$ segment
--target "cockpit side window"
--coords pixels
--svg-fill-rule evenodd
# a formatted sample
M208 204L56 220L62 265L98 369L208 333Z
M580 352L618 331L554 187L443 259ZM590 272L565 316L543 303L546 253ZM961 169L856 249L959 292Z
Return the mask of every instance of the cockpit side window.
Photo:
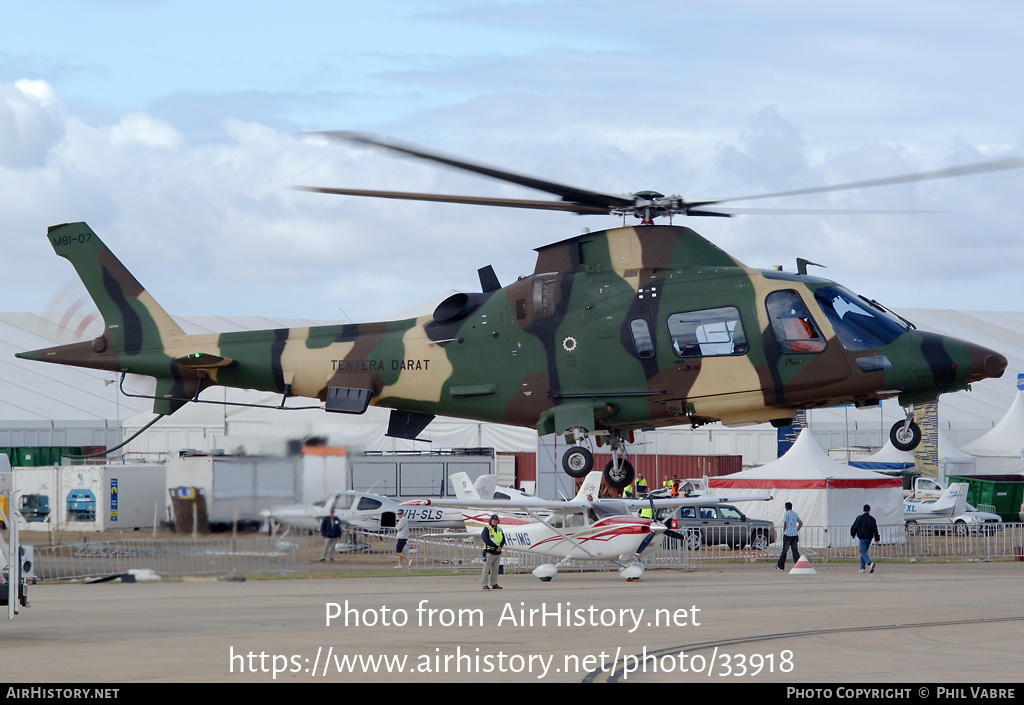
M816 353L824 351L826 347L826 341L819 331L803 301L795 290L772 291L766 298L766 307L780 351L784 353Z
M356 508L357 511L365 511L374 510L380 508L383 504L378 500L366 497L361 497Z

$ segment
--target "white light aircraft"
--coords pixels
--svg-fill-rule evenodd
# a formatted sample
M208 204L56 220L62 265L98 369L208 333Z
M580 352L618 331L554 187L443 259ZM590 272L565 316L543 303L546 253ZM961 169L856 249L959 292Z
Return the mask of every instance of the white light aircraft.
M272 534L280 527L318 532L323 518L328 515L332 507L344 528L374 532L386 528L393 528L396 524L396 513L399 508L407 510L411 528L463 528L461 512L436 508L401 507L400 502L389 497L346 490L309 504L301 503L271 507L261 513L268 520Z
M394 528L396 524L396 513L399 508L404 509L410 522L410 528L430 528L439 529L450 528L465 529L460 510L435 507L401 506L400 501L389 497L364 492L347 491L334 494L312 503L300 503L275 506L263 511L262 515L268 522L271 534L275 533L278 527L318 532L323 518L327 516L332 507L343 526L351 529L375 532L385 528ZM479 495L513 503L526 495L518 490L497 487L497 475L490 474L478 477L474 486Z
M940 517L951 517L962 514L966 511L968 490L969 486L967 483L954 483L947 488L937 500L926 500L922 501L904 500L905 522L912 523L919 519L928 519Z
M460 507L468 532L460 536L478 539L493 513L499 513L501 529L506 541L505 550L530 554L537 554L559 559L557 563L545 563L532 572L543 581L549 581L558 573L558 567L571 560L609 561L619 566L620 576L630 581L639 579L645 568L636 558L659 533L673 534L660 522L636 516L633 512L650 507L654 510L687 505L759 500L770 501L771 495L750 495L731 497L683 497L650 500L600 499L599 494L602 472L594 471L587 475L576 498L569 501L556 501L533 498L518 498L513 505L516 515L501 513L510 508L510 502L482 499L464 473L453 474L450 479L456 490L457 499L421 499L407 501L404 506ZM456 538L461 535L444 534L444 538Z

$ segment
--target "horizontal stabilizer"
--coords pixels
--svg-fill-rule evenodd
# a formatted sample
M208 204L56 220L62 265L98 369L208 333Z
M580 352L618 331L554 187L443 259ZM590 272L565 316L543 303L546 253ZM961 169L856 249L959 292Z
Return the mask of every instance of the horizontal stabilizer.
M385 436L413 440L417 440L419 435L435 417L431 415L396 410L392 410L389 420L389 425Z

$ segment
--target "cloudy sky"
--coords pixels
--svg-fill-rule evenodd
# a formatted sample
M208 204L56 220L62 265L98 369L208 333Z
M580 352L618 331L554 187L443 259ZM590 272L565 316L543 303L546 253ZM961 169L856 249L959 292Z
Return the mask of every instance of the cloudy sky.
M298 184L534 198L538 193L384 153L323 141L304 132L335 129L358 130L573 186L617 194L649 189L691 198L738 196L895 175L1022 155L1024 6L1012 1L819 3L514 0L199 2L180 0L36 0L30 3L5 2L0 30L0 238L4 261L0 311L41 311L73 272L54 255L45 238L47 225L85 219L170 313L372 320L421 311L450 289L477 289L476 268L492 263L503 283L533 271L533 248L591 229L618 225L617 218L346 198L288 190ZM687 223L751 266L793 268L797 256L827 265L822 274L893 307L1021 310L1024 257L1024 170L936 182L748 204L760 206L940 211L915 215L767 216L691 220Z

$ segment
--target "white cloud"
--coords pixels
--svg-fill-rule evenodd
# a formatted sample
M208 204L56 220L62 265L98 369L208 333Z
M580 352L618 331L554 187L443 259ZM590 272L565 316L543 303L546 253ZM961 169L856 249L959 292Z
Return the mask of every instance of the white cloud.
M135 145L164 149L177 149L183 145L183 138L174 127L167 123L140 112L136 112L123 117L110 131L110 141L112 145L121 147Z
M51 150L63 138L63 109L54 91L47 82L35 80L21 80L11 85L0 84L0 167L15 169L24 169L44 166Z

